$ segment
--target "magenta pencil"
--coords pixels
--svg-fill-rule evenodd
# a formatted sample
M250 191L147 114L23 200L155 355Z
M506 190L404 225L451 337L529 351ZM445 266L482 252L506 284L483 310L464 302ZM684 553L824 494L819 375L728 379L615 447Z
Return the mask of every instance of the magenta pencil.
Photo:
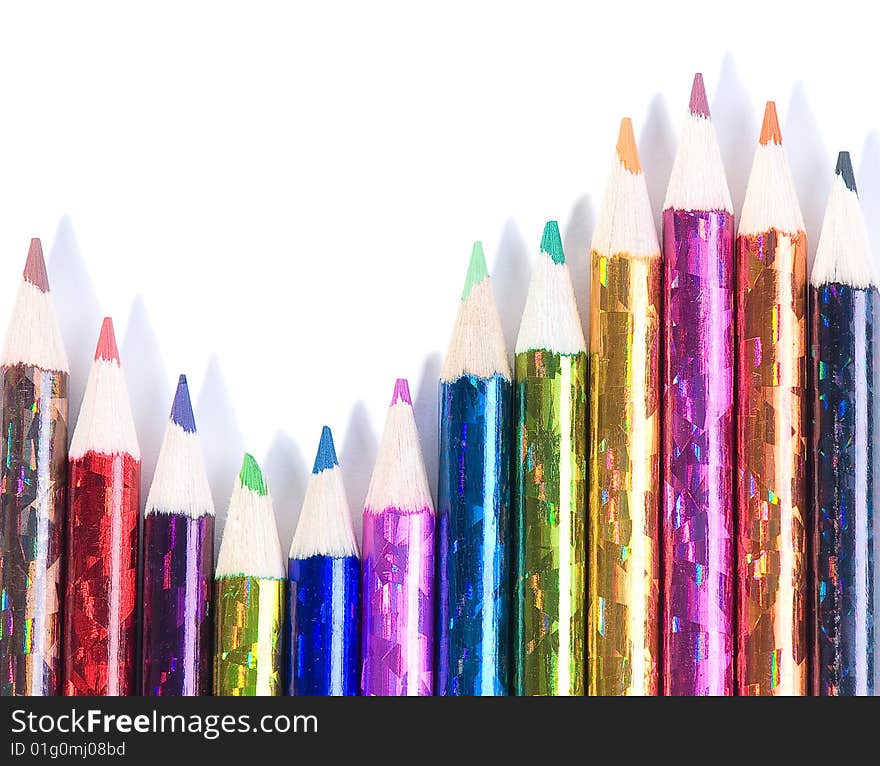
M399 379L396 383L365 505L363 519L362 606L362 662L361 690L363 695L386 696L429 696L433 693L434 554L435 516L416 427L407 380Z
M664 555L663 644L663 692L667 695L729 695L733 693L733 621L732 532L734 496L734 432L733 405L734 311L733 209L701 75L695 75L689 109L670 180L663 215L663 238L665 273L665 361L663 544Z

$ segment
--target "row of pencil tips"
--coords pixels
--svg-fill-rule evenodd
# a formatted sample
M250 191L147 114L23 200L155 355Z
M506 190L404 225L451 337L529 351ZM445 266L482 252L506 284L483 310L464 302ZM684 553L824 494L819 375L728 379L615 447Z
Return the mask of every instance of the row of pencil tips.
M2 518L0 548L5 630L0 635L3 694L360 694L677 695L874 694L880 663L869 637L878 631L874 546L880 341L873 328L880 302L849 155L841 152L809 285L804 224L772 102L767 107L738 229L702 82L697 75L664 205L661 247L630 121L622 121L613 168L592 239L589 329L585 337L557 223L547 222L533 270L511 366L480 243L473 248L451 342L440 375L439 478L435 513L406 380L397 380L364 505L360 554L329 431L324 431L286 567L266 481L255 460L246 455L231 499L216 568L213 564L213 508L184 377L179 385L143 516L143 598L138 602L140 453L111 323L105 320L69 450L67 444L67 362L38 240L32 242L3 356Z

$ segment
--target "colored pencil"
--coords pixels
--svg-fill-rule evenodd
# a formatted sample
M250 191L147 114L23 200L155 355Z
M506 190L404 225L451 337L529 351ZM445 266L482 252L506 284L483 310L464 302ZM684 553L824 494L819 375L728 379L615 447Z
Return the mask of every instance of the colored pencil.
M362 663L361 690L363 695L386 696L429 696L433 694L435 516L416 427L408 383L403 379L397 379L365 504L363 520L362 613Z
M880 298L849 154L840 152L811 277L810 297L814 392L813 399L814 520L813 525L813 595L816 612L815 619L813 689L816 695L876 695L880 680L880 656L875 645L880 633L875 547L880 539L877 486L880 475L880 428L876 422L880 412L880 323Z
M276 696L282 693L282 645L286 582L281 550L271 497L259 466L251 455L246 454L230 500L215 573L214 600L215 623L213 687L215 696Z
M660 388L658 364L660 345L662 258L644 176L639 160L630 119L621 122L616 155L592 240L591 275L589 452L590 456L589 535L588 692L592 695L649 695L659 693L660 600L659 595Z
M438 523L438 551L437 694L474 697L509 694L510 634L510 568L509 564L510 448L512 433L512 390L510 366L481 243L474 244L452 340L440 376Z
M66 601L64 608L64 695L69 696L127 696L135 694L136 608L139 538L140 451L111 319L105 317L69 451Z
M356 696L359 690L360 657L359 653L360 567L357 541L331 431L326 425L322 431L319 446L288 559L288 589L286 694L302 696Z
M733 583L734 434L733 404L734 312L733 209L701 74L695 75L689 108L667 191L663 214L663 245L666 300L664 306L664 461L663 508L664 596L662 626L663 640L663 694L686 696L733 694L734 618Z
M150 696L205 696L211 693L211 605L213 586L214 507L192 409L186 376L181 375L178 384L146 504L144 526L142 657L142 694Z
M2 414L3 438L0 442L0 482L0 666L0 696L57 695L61 684L60 630L63 540L66 509L68 398L69 365L51 296L40 240L32 239L6 336L2 360Z
M515 379L516 442L513 527L514 551L514 687L516 695L584 695L585 682L585 534L587 375L586 347L557 223L547 222L532 276L516 344Z
M782 142L774 103L768 102L743 206L737 241L737 462L738 466L737 543L737 685L739 695L806 694L807 654L806 616L807 598L806 520L808 496L806 477L807 426L806 241L803 220Z

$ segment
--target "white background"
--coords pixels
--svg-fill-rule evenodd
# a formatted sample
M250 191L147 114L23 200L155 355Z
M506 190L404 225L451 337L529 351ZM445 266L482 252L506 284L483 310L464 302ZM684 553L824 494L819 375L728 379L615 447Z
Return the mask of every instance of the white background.
M188 374L218 512L221 518L245 448L263 462L275 501L283 548L289 546L322 424L333 427L357 525L395 376L410 378L431 484L436 488L437 380L474 238L483 239L509 346L513 346L533 258L545 219L559 219L583 317L587 304L587 252L621 116L632 116L655 212L659 213L694 70L703 70L736 208L741 204L765 99L776 99L813 253L837 150L850 149L876 253L880 251L880 113L876 30L859 3L837 2L817 14L809 3L728 2L664 3L367 3L152 2L3 3L0 22L0 316L7 317L31 236L41 236L71 364L71 420L76 418L102 315L114 316L143 453L143 498L150 483L178 372Z

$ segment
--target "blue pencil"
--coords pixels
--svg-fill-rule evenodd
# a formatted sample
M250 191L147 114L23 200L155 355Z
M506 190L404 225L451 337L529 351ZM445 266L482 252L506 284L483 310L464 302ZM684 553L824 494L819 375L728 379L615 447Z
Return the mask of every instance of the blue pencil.
M880 693L880 653L875 646L880 630L877 573L880 532L877 486L880 468L880 297L849 153L840 153L811 276L811 320L813 363L813 469L814 473L813 554L814 641L813 692L818 696L872 696Z
M286 683L286 694L296 696L353 696L359 693L359 595L360 565L355 534L330 429L324 426L313 470L290 551L288 565L289 587L289 603L286 635L288 640Z
M509 361L480 242L474 246L451 344L441 373L440 392L440 470L438 492L438 621L437 695L490 696L509 694L509 666L511 662L509 536L510 474L510 446L512 442L512 388Z

